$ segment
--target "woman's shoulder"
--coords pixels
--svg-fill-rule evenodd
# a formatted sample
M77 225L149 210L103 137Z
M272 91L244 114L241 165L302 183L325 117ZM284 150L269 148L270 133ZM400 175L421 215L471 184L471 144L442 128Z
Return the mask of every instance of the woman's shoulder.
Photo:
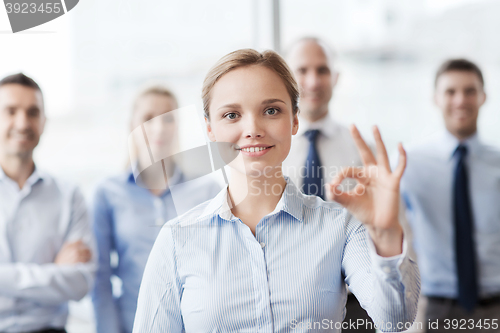
M129 201L125 199L130 195L130 189L129 187L132 183L135 187L135 181L132 174L126 173L128 174L123 173L115 175L109 176L102 179L97 182L92 186L91 195L91 201L95 203L101 203L106 202L111 205L114 202L120 202Z
M173 227L177 226L178 227L183 227L192 225L198 221L205 209L210 203L211 200L208 200L192 208L188 211L166 222L166 225Z
M119 188L121 189L129 183L135 183L135 180L131 172L123 172L121 173L107 176L98 181L95 186L95 191L111 191L115 190Z
M201 203L190 209L186 212L179 215L175 218L166 222L165 226L174 227L185 227L192 226L199 223L203 223L212 219L219 211L220 203L223 197L225 197L227 193L225 189L223 189L214 197Z
M344 208L343 206L336 202L332 201L327 201L318 196L312 195L308 195L301 193L302 195L302 202L304 207L312 209L322 209L330 211L337 213L343 210Z
M344 223L345 227L353 227L357 228L361 222L357 221L349 211L345 207L338 203L334 201L326 201L318 196L302 194L303 209L311 212L311 217L315 218L319 216L317 214L323 217L322 220L327 220L328 215L334 219L340 218Z
M184 196L186 198L193 198L191 199L199 198L204 199L201 201L205 201L214 198L221 190L223 186L215 180L215 178L210 175L206 175L201 177L193 178L184 177L180 183L174 185L175 189L174 191L180 196ZM193 201L199 201L198 199Z
M215 213L208 215L204 214L214 199L211 199L198 205L186 212L168 221L163 225L156 242L164 244L164 246L175 247L180 246L180 247L188 241L192 242L196 237L192 236L200 235L201 227L206 225L215 215Z
M285 197L286 206L290 207L294 207L294 210L298 210L302 209L312 213L313 212L319 213L320 211L324 213L332 213L337 215L343 211L344 207L338 203L333 201L326 201L319 196L313 195L304 194L300 188L294 184L290 178L286 177L285 178L288 184L286 188L284 193Z

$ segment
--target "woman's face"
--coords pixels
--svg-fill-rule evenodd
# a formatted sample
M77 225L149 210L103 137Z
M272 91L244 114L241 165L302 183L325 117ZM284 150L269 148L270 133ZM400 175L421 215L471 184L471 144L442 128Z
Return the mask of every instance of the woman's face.
M209 106L210 119L207 123L208 135L211 141L228 142L236 145L233 149L240 149L238 156L230 165L242 173L256 177L281 171L281 164L288 154L290 149L292 135L296 134L298 129L298 118L292 114L291 99L281 78L272 70L262 66L254 65L234 69L220 78L211 91L211 102Z
M155 161L162 159L175 153L177 142L177 126L174 112L168 112L177 108L176 101L167 96L156 94L148 94L141 97L137 102L132 121L132 129L137 127L143 125L152 154ZM147 151L143 154L139 151L139 159L143 155L149 159L149 154Z

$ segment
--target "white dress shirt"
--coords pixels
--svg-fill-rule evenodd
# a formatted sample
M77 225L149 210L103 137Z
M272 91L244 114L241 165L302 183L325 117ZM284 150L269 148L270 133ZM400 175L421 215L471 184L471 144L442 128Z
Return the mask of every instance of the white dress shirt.
M22 189L0 169L0 332L23 332L51 328L64 328L68 313L67 301L72 300L79 300L85 296L92 286L95 269L96 254L92 256L92 260L87 264L57 265L53 262L64 243L81 240L93 249L96 249L88 219L85 202L80 192L74 187L59 181L36 169L28 179Z
M317 138L317 148L324 172L323 173L325 183L330 182L335 175L344 167L355 166L362 166L362 161L349 129L337 123L328 114L326 117L313 123L310 123L299 117L299 129L297 134L292 137L292 144L290 152L288 156L283 163L283 173L289 177L300 189L302 186L302 177L309 148L309 141L304 134L307 130L314 129L321 130Z
M324 201L318 197L305 195L287 178L287 186L274 211L263 217L257 225L254 236L249 227L230 212L227 188L223 189L217 196L164 225L154 245L146 266L139 294L138 304L133 333L228 332L341 332L340 326L345 315L346 283L378 326L385 331L400 331L415 318L420 287L418 267L407 255L407 245L403 242L403 254L386 258L377 255L373 244L364 226L338 204Z

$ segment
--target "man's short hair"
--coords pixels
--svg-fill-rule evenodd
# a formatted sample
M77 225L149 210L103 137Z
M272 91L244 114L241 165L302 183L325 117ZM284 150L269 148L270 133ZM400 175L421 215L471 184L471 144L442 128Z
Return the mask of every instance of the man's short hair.
M474 63L466 59L451 59L444 62L439 68L436 74L435 79L435 87L437 86L437 82L440 76L445 73L452 71L462 71L471 72L475 73L478 77L480 81L482 86L484 87L484 79L481 71L479 67Z
M22 73L18 73L16 74L10 75L0 80L0 87L4 85L11 84L17 84L37 90L41 92L41 89L37 83L31 78Z

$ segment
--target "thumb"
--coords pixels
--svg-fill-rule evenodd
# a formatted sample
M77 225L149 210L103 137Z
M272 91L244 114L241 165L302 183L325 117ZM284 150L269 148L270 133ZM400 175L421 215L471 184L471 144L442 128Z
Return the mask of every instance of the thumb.
M350 204L352 196L350 195L346 192L342 191L341 187L338 185L332 184L328 183L330 184L326 184L326 192L328 200L334 201L340 204L345 207L346 207Z

